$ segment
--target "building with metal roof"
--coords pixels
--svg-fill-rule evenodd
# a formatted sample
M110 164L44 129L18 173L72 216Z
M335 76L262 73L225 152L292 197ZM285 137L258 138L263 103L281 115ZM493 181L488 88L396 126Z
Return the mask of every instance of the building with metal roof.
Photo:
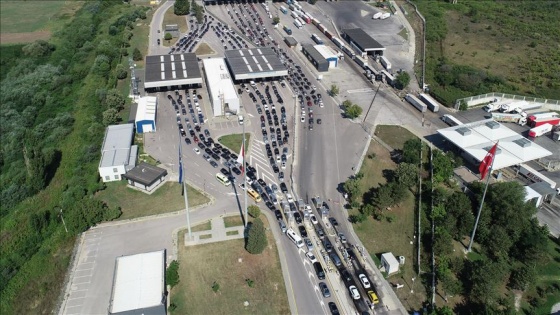
M324 72L328 71L329 67L329 61L322 56L313 45L309 44L302 44L302 52L313 65L319 72Z
M106 128L106 130L101 152L101 160L99 164L99 172L103 182L117 181L121 180L121 176L134 167L135 167L137 158L138 148L136 145L132 145L134 132L134 124L124 124L120 125L111 125Z
M151 96L146 96L138 99L135 119L136 129L138 133L152 132L156 132L156 123L157 101L157 97Z
M386 48L369 35L361 28L353 28L349 29L343 29L343 37L357 53L363 57L366 55L382 55Z
M329 63L329 68L333 68L338 66L338 60L339 60L337 52L332 49L331 47L324 45L315 45L314 47Z
M499 142L494 161L493 169L496 170L511 166L516 165L551 155L551 152L492 119L484 120L438 130L438 133L461 150L465 159L472 164L477 165L482 161L488 152L496 142Z
M290 36L286 36L285 38L284 36L284 40L288 47L292 48L293 47L297 46L298 42L297 41L294 37Z
M145 63L145 77L144 86L145 90L152 92L169 90L182 89L190 87L200 87L202 83L202 79L201 72L198 65L198 59L194 53L183 53L179 54L173 54L146 56Z
M224 58L207 58L202 60L205 80L213 110L214 116L224 116L226 113L235 114L239 113L240 107L240 100L235 88L229 72L226 65Z
M111 298L107 313L114 315L126 315L139 314L162 315L166 315L165 270L165 250L150 252L127 256L121 256L116 259Z
M269 47L260 47L262 48L238 49L225 51L225 57L230 71L235 81L244 81L258 79L266 79L282 77L288 75L288 69L280 60L276 53Z
M168 173L165 169L143 162L141 163L126 173L122 177L127 180L129 185L145 191L150 192L159 186L164 180Z

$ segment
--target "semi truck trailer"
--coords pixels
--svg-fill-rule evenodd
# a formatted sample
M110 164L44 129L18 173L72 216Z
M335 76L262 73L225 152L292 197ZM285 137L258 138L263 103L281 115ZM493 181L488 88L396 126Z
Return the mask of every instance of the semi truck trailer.
M427 108L427 105L425 104L416 97L414 95L408 94L405 97L406 100L411 104L418 110L423 113L426 112Z

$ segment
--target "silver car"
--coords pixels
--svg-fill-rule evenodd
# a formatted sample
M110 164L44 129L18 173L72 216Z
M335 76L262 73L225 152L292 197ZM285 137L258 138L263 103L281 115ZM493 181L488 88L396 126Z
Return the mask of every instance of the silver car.
M304 241L306 246L308 250L308 251L312 251L314 249L313 242L308 238L304 238Z

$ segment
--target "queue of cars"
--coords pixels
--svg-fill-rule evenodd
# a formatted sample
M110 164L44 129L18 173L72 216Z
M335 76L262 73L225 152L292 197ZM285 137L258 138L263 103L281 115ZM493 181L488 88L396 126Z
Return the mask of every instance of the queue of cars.
M189 20L190 26L190 31L180 39L177 42L174 47L171 48L168 54L178 53L193 52L194 48L202 38L208 31L214 21L214 17L208 15L204 15L203 23L199 25L194 19ZM160 39L158 39L158 46L160 43Z

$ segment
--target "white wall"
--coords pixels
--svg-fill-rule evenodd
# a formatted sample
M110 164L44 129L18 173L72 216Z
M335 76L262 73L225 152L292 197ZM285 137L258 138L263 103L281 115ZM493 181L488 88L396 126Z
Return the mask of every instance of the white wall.
M125 166L123 165L118 165L120 166L104 167L99 167L99 173L102 180L104 182L118 181L121 180L121 175L125 174L126 173Z

